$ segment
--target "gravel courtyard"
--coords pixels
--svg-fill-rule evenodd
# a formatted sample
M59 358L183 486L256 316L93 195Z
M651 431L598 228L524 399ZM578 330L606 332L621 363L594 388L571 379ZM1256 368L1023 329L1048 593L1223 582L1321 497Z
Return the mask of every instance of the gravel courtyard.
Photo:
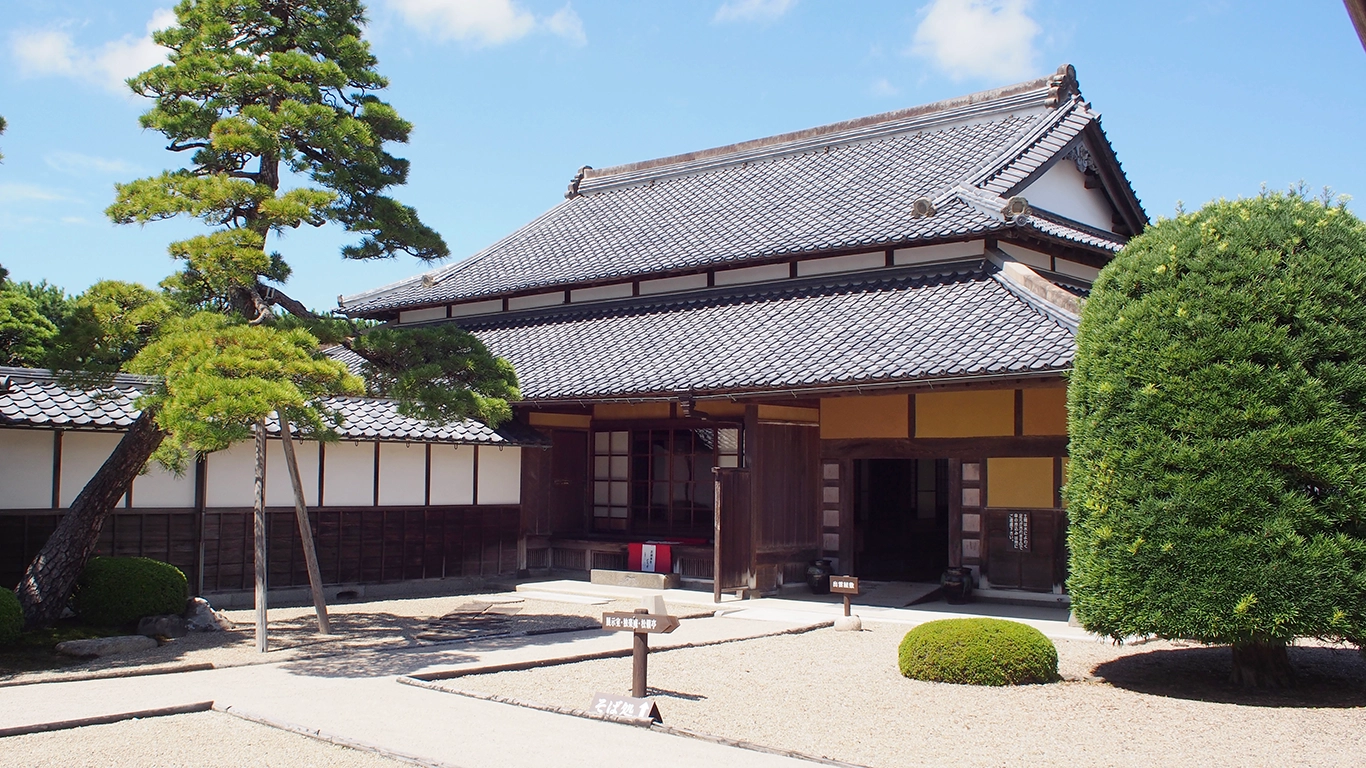
M1228 649L1163 642L1117 647L1105 642L1058 641L1061 671L1067 681L1051 685L993 688L927 683L902 679L896 668L896 649L907 627L874 623L858 634L827 629L650 655L649 679L666 725L868 766L961 765L1267 765L1361 766L1366 760L1366 665L1357 649L1315 645L1291 649L1302 685L1291 695L1244 694L1226 687ZM445 688L567 708L584 709L594 691L630 694L631 660L622 658L444 680Z

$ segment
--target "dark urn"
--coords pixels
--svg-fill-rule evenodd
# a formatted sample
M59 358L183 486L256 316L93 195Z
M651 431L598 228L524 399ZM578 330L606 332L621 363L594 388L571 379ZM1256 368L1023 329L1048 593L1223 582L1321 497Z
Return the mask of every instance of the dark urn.
M832 571L829 560L824 559L813 560L806 570L806 581L812 593L818 595L830 594L830 578Z
M941 579L941 584L945 599L947 603L957 605L965 604L971 600L973 585L971 569L963 567L949 567Z

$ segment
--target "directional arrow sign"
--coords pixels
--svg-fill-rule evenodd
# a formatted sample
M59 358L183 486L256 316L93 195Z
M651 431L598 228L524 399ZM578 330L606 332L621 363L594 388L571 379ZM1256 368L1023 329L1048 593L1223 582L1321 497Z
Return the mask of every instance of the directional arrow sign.
M631 631L637 633L670 633L679 627L680 623L677 617L671 615L619 612L605 612L602 619L602 627L606 630Z

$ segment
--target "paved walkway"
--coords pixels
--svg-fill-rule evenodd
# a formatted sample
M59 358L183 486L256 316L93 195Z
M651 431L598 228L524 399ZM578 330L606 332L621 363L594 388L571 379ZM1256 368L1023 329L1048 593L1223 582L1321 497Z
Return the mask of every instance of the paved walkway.
M874 589L868 595L853 597L851 612L869 621L885 622L910 626L937 619L961 617L994 617L1015 620L1037 628L1050 639L1095 640L1096 636L1068 623L1069 610L1049 604L1047 594L1038 605L1022 605L974 602L963 605L950 605L941 600L909 607L892 607L881 604ZM724 595L720 605L715 604L711 593L685 589L673 589L662 592L667 604L698 609L715 609L728 617L786 622L831 621L842 613L842 598L837 595L815 596L796 591L792 596L742 600L731 595ZM531 596L569 595L581 599L595 598L605 600L621 599L637 600L660 591L640 588L604 585L572 580L559 580L521 584L517 588L519 593Z
M593 631L518 638L495 638L475 642L328 657L179 674L40 684L0 688L0 728L64 721L213 701L215 708L284 727L438 766L609 766L647 764L666 766L724 765L760 768L807 765L804 761L625 725L530 709L398 684L398 676L567 657L629 648L629 634ZM808 616L799 621L723 617L687 620L673 634L653 637L652 648L714 642L796 630L813 624ZM585 707L593 692L584 691Z

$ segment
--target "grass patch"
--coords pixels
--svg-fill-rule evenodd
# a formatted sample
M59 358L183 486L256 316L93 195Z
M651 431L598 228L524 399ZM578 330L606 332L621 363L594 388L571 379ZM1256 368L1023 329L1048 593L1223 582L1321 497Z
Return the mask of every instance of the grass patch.
M86 660L60 655L55 650L57 644L69 640L105 637L127 634L124 627L104 627L90 626L73 619L64 619L49 627L22 632L13 644L0 648L0 676L11 676L19 673L55 669L79 664Z

